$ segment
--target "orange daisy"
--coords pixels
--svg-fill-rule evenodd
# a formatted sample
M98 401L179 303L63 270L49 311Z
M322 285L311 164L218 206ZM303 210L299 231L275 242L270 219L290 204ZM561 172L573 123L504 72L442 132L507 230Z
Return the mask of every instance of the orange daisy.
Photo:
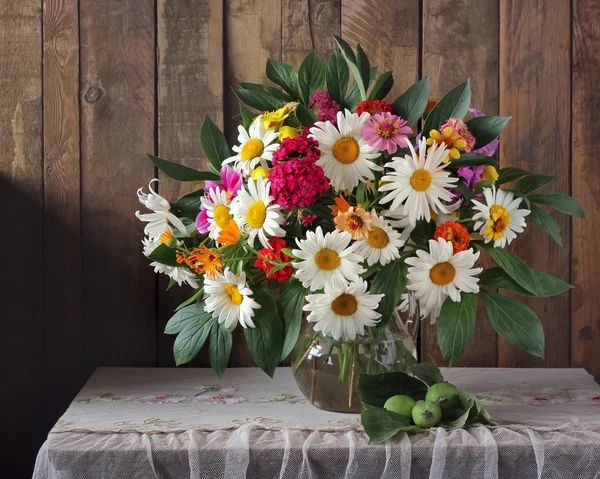
M345 199L341 193L340 194L340 195L334 199L336 205L332 205L328 207L332 210L332 215L334 218L337 217L340 212L344 213L348 211L348 210L351 206L350 205Z
M440 237L453 244L453 255L461 251L465 251L468 247L470 242L470 236L468 230L460 224L453 221L449 221L438 226L434 233L434 239L438 240Z
M368 234L371 229L371 225L373 222L373 218L371 214L365 210L360 205L356 207L351 206L344 212L340 211L334 219L336 229L350 233L352 235L353 239L358 241L364 239Z
M221 230L217 239L218 243L225 245L236 245L241 237L241 233L238 225L234 220L230 220Z
M212 251L204 245L202 245L198 248L194 248L192 252L188 257L186 263L195 271L200 274L207 274L210 279L214 279L218 270L221 274L223 269L223 264L220 259L223 255Z

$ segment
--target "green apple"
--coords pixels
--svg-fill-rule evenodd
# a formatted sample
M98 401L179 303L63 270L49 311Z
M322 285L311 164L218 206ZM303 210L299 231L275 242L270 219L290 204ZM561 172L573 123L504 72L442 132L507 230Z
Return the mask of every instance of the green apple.
M412 418L415 425L426 428L432 427L438 424L442 416L442 411L439 405L434 402L425 400L427 401L418 401L412 410Z
M425 400L437 403L444 410L452 409L460 406L459 390L453 385L449 383L444 382L442 383L437 383L430 387L426 395Z
M416 403L414 399L408 396L404 395L396 395L391 397L386 401L384 405L384 409L401 415L410 419L412 417L411 412Z

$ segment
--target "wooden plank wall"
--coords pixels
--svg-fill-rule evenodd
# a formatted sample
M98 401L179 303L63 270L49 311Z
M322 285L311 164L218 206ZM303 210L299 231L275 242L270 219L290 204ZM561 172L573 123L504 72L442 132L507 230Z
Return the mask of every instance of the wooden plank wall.
M27 477L43 436L93 369L99 365L172 366L172 339L161 332L184 291L165 293L166 281L155 277L140 251L142 226L133 214L140 207L135 192L157 174L144 155L149 152L195 167L205 165L198 134L204 113L210 114L234 142L237 124L231 118L239 105L231 90L238 81L265 81L264 64L267 56L296 64L315 47L327 58L335 47L330 33L340 34L351 43L361 42L374 64L394 71L396 84L390 96L398 95L423 74L430 74L433 99L469 76L473 85L473 106L488 113L514 116L502 138L501 166L521 166L538 173L557 175L559 189L580 199L588 218L573 220L551 212L561 226L565 246L559 249L535 224L512 249L532 264L576 285L570 294L528 302L542 318L547 336L546 358L540 361L513 348L497 337L480 311L473 341L460 366L518 366L585 367L600 379L600 319L594 299L600 294L595 234L600 215L595 125L599 124L600 6L593 0L412 0L383 4L372 0L10 0L0 3L0 206L4 220L0 248L6 254L1 284L4 332L0 346L0 363L4 376L0 408L16 438L0 448L8 458L8 477ZM433 327L423 326L420 351L424 360L441 362ZM161 175L159 189L167 197L176 197L199 185L180 185ZM231 366L253 364L238 331ZM192 365L207 365L204 351Z

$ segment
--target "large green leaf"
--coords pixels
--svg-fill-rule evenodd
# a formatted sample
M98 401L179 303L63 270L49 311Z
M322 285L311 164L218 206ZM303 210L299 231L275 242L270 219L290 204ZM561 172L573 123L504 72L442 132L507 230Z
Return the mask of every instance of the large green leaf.
M361 401L371 406L382 407L388 398L395 395L405 395L410 396L416 399L422 399L427 391L427 385L423 382L402 372L389 372L391 373L373 374L360 374L358 384L358 390Z
M488 251L494 260L512 279L529 292L536 294L536 284L532 269L528 265L518 258L502 248L488 248Z
M537 206L532 204L530 207L530 219L535 223L543 227L554 240L562 247L562 238L560 232L561 228L557 221L549 214L545 211Z
M428 137L431 130L436 130L445 122L450 118L462 118L467 114L470 103L471 97L470 81L467 80L450 91L445 95L441 99L431 111L425 121L423 132L424 137Z
M476 140L473 149L478 149L487 145L497 137L498 137L512 117L494 116L482 116L470 119L466 124L470 132L472 133Z
M302 323L304 302L306 290L299 281L294 280L290 282L284 291L277 300L277 304L284 323L285 332L281 358L282 361L289 355L297 341Z
M184 195L171 204L174 207L179 210L187 212L193 212L197 214L199 210L201 202L200 200L204 195L204 188L199 189Z
M267 59L266 75L269 80L282 88L293 98L300 100L300 96L298 74L294 68L290 65L273 59Z
M541 188L547 185L553 181L556 177L538 174L528 174L519 181L514 189L523 194L527 194L531 192Z
M559 192L542 192L528 197L531 202L541 204L547 205L565 214L578 217L583 218L584 214L580 204L574 198Z
M430 93L430 84L429 77L427 76L413 85L405 92L393 102L392 107L394 112L405 120L409 126L413 126L423 115L427 106Z
M481 291L481 295L483 299L488 313L489 319L495 330L511 344L533 355L543 358L544 354L544 335L543 326L534 312L528 307L522 303L512 298L495 293L486 291Z
M368 99L371 100L382 100L388 94L392 87L394 83L393 75L391 71L388 71L383 73L378 77L377 81L371 90Z
M356 54L358 70L359 70L362 82L367 90L372 80L370 75L371 69L370 62L366 54L362 48L360 44L357 44L357 52ZM362 98L366 100L366 90L365 94Z
M315 91L323 87L325 80L325 68L321 55L314 49L303 61L300 66L298 71L299 89L302 96L302 102L306 105Z
M164 334L178 334L191 322L195 319L205 314L203 304L195 304L181 309L170 318L165 327Z
M409 418L400 415L381 408L370 408L362 412L361 421L365 431L368 436L371 443L375 444L384 442L394 436L406 427L410 425L411 422Z
M436 365L428 363L418 363L410 366L409 371L416 377L429 386L431 386L437 383L443 382L444 380L440 370Z
M454 302L448 297L443 303L440 314L437 321L437 326L438 342L443 356L449 367L453 366L458 358L465 352L470 341L475 327L476 309L476 304L475 295L471 293L462 293L460 302Z
M347 63L339 52L335 51L330 58L326 67L326 80L327 90L331 99L335 100L340 105L344 106L346 92L348 87L349 77L349 71Z
M212 369L219 377L222 377L223 373L227 367L232 347L232 333L223 325L214 320L211 330L210 344L209 349L209 358Z
M148 156L158 169L173 179L180 181L192 181L215 180L219 180L219 175L215 173L206 171L199 171L180 164L168 161L150 154Z
M216 170L220 170L224 160L232 155L224 135L221 131L214 123L208 114L206 114L203 121L200 134L201 144L204 152L210 162L215 168Z
M176 257L176 250L167 246L162 243L155 248L149 256L149 258L162 264L169 266L178 267L183 266L177 262Z
M292 100L289 97L279 90L273 87L246 83L242 83L239 88L233 91L241 102L250 107L260 111L273 111L282 107L286 102Z
M295 112L297 120L299 121L302 126L311 126L317 121L317 117L313 111L309 109L305 106L300 103L297 107Z
M491 165L496 166L498 161L492 156L491 157L486 155L470 153L463 153L458 160L452 160L449 166L455 168L469 166Z
M245 129L248 130L256 116L257 115L247 108L241 103L239 103L240 113L240 118L242 122Z
M382 316L378 327L385 328L399 302L401 296L406 288L407 278L407 268L405 263L400 260L395 260L380 269L372 281L371 290L371 294L379 294L383 293L384 295L380 302L377 310Z
M573 287L569 284L557 278L539 270L531 269L535 280L536 288L535 294L526 290L513 280L505 271L500 268L491 268L482 272L480 276L480 284L509 291L521 296L535 296L546 297L558 295Z
M204 344L214 324L217 324L216 320L212 317L211 313L204 313L194 317L178 335L175 340L173 348L174 357L177 365L181 365L190 361L197 355Z
M525 170L519 168L513 167L506 167L508 168L503 168L498 171L499 177L497 181L496 180L496 185L500 185L508 182L513 181L522 177L529 174L529 172Z
M360 99L365 100L366 98L366 89L368 85L366 85L360 70L359 67L357 57L348 43L340 37L333 35L339 47L342 55L346 61L349 68L352 72L354 76L356 85L360 94ZM364 68L365 63L363 59L361 66Z

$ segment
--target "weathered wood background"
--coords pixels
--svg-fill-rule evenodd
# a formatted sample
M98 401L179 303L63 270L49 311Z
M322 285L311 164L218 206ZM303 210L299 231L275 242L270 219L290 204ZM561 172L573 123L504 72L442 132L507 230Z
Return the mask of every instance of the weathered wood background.
M425 73L431 76L433 98L470 76L473 87L473 105L487 113L513 116L502 138L501 163L557 176L557 189L574 195L584 206L586 221L553 214L561 225L565 246L561 249L534 225L520 238L515 249L529 263L576 285L571 292L555 298L527 301L541 317L546 333L546 356L543 361L518 351L496 336L481 314L469 352L459 361L461 366L585 367L600 378L600 344L598 243L600 159L594 150L600 117L600 3L594 0L418 0L384 2L368 0L3 0L0 4L0 165L2 338L1 349L3 431L11 431L10 443L1 446L5 477L27 477L36 449L64 407L96 366L172 366L171 338L160 334L181 294L164 293L165 282L156 278L141 253L142 224L133 216L139 206L135 192L157 173L144 154L148 152L198 168L204 164L199 142L200 121L207 112L234 138L236 100L230 89L239 81L263 81L267 56L296 64L314 47L327 58L334 49L331 32L363 45L373 63L395 72L394 97ZM433 328L423 328L420 351L424 360L440 361ZM161 176L160 190L167 198L183 194L188 188ZM235 347L231 365L252 365L245 347Z

